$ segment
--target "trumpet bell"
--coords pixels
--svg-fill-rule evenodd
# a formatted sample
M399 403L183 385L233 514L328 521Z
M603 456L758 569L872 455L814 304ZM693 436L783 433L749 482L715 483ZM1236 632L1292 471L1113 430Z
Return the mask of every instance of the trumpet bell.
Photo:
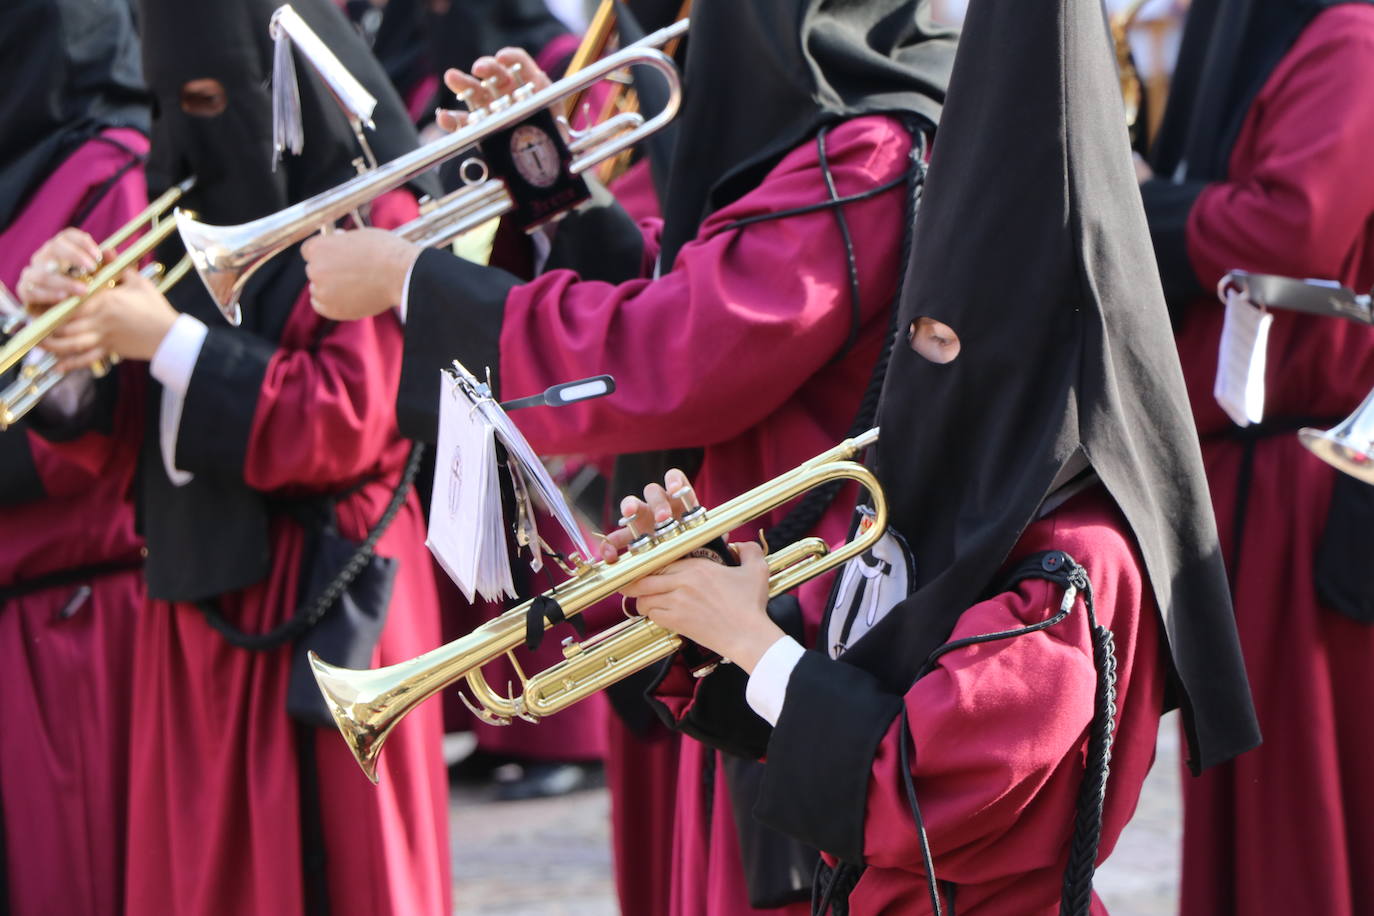
M1367 440L1358 444L1339 435L1339 430L1326 431L1303 427L1298 434L1300 441L1319 458L1344 473L1370 484L1374 484L1374 443Z
M1362 404L1342 423L1330 430L1303 428L1298 433L1299 441L1319 458L1339 470L1366 483L1374 484L1374 391L1371 391Z
M211 297L229 324L237 327L241 322L241 312L238 302L243 286L251 274L265 259L253 259L254 250L243 251L239 246L242 226L215 226L200 222L188 213L178 209L174 213L178 231L194 266Z
M384 710L377 707L378 698L384 696L393 679L385 668L375 671L355 671L331 665L312 651L308 656L310 667L328 708L355 759L373 784L378 784L377 768L381 748L390 732L401 718L381 715Z

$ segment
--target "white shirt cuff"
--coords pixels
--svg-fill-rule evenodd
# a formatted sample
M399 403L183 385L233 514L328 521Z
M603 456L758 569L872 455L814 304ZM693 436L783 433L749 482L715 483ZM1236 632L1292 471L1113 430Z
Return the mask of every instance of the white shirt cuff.
M150 363L150 371L153 377L166 388L184 397L188 389L197 360L208 331L205 324L191 315L181 314L176 319L156 350Z
M754 711L772 725L776 725L784 703L786 690L792 672L805 651L797 641L788 636L782 636L761 657L747 682L746 693L747 702Z
M412 262L406 273L403 284L403 289L400 302L397 306L397 309L401 323L405 325L408 312L408 303L411 285L412 275L420 257L416 257Z
M150 363L150 372L163 386L160 415L159 440L164 468L170 481L176 486L182 486L194 479L192 474L175 467L176 444L185 397L208 330L205 324L192 316L183 314L178 317L156 351Z

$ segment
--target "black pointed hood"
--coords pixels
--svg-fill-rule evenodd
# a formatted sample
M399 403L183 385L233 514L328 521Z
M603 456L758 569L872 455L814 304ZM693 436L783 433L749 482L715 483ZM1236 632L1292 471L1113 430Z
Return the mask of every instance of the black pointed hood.
M353 177L360 148L344 115L313 68L296 56L304 143L301 156L286 155L273 171L270 19L281 0L236 0L220 3L140 0L146 77L156 100L148 178L153 193L192 174L198 181L183 203L211 225L236 223L267 215ZM145 572L151 596L169 600L197 600L232 592L264 579L273 561L268 550L271 509L268 498L241 480L257 399L272 353L306 285L305 265L295 246L257 271L243 291L243 327L230 330L201 283L189 277L168 294L176 308L205 322L209 329L185 400L178 439L178 461L190 452L196 477L184 486L172 486L163 468L159 438L160 386L152 385L143 453L141 521L150 548ZM377 101L368 141L380 163L413 150L419 141L404 107L372 53L331 0L292 0L292 7ZM205 117L182 110L182 90L188 81L213 78L225 88L225 107L220 114ZM159 254L168 265L182 255L180 239L174 236Z
M23 204L57 166L80 145L108 127L130 127L147 134L149 127L148 101L140 72L138 39L127 0L10 0L4 7L4 26L0 30L0 84L6 88L0 98L0 226L8 225Z
M935 25L928 0L867 0L863 3L831 3L820 0L698 0L693 4L685 70L683 107L677 121L670 188L664 207L662 266L667 271L680 247L694 237L703 218L750 191L781 158L826 123L862 114L888 112L918 116L933 129L938 121L955 48L957 31Z
M896 525L916 554L916 594L844 657L873 672L893 691L903 692L929 652L946 639L960 613L981 598L1065 468L1081 452L1121 508L1136 538L1165 623L1194 768L1208 767L1253 746L1258 738L1198 444L1133 173L1124 115L1100 0L972 0L964 28L921 210L879 417L878 465ZM920 357L905 342L905 329L921 315L941 320L959 333L963 349L952 363L938 366Z
M452 66L467 71L476 59L507 47L520 47L535 56L555 38L569 33L568 28L548 8L544 0L428 0L425 18L425 31L429 44L431 58L439 73Z
M271 88L273 45L268 29L272 14L283 0L237 0L231 3L187 3L180 0L139 0L144 39L144 71L157 106L149 168L150 190L160 190L194 173L200 182L187 201L207 223L236 223L259 217L334 186L356 174L353 162L361 154L347 121L317 73L297 55L297 68L305 146L300 156L288 155L273 169ZM414 149L419 139L404 106L371 50L331 0L293 0L291 5L378 102L367 139L380 163ZM227 106L222 114L207 118L185 112L180 101L184 84L203 77L218 80L226 90Z

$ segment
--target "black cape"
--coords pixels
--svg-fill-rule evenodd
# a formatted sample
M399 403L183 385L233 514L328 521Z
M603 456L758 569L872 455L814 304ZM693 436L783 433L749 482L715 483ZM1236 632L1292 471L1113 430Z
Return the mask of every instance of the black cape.
M0 30L0 84L6 88L0 98L0 226L8 225L28 198L71 152L104 129L123 126L147 133L149 126L148 104L139 63L139 43L127 0L11 0L4 7L4 26Z
M929 654L946 640L960 615L996 587L1000 569L1065 467L1078 455L1086 458L1131 525L1164 622L1176 696L1184 712L1190 762L1195 771L1228 759L1259 741L1196 436L1135 188L1123 109L1099 0L1027 4L1020 0L972 0L929 173L898 321L900 330L922 315L937 318L961 335L962 353L948 365L930 364L899 340L891 358L879 413L878 469L897 529L915 554L915 591L838 660L809 651L792 674L786 705L768 746L767 786L757 813L765 821L849 861L862 861L864 804L874 754Z
M432 3L424 14L425 32L429 47L429 55L439 74L452 66L467 71L476 59L507 47L519 47L535 56L555 38L569 33L568 29L547 7L543 0L451 0L445 3Z
M297 61L305 144L301 157L286 156L273 171L270 78L273 48L267 27L277 0L251 0L209 5L171 0L141 0L145 74L157 102L148 172L151 192L194 174L199 182L184 200L206 223L227 224L257 218L334 186L356 174L352 162L361 153L346 120L321 80L303 59ZM270 569L268 527L271 508L266 497L243 483L243 466L261 384L281 333L305 284L304 264L295 248L276 258L254 276L243 295L243 327L229 328L197 278L186 278L169 296L176 308L205 322L209 330L184 402L176 465L196 473L188 485L174 488L163 469L158 439L161 387L153 383L141 478L140 520L149 545L147 576L151 596L168 600L196 600L235 591L263 579ZM330 0L293 0L292 6L378 101L369 141L379 161L386 162L416 147L418 140L400 100L365 43ZM216 78L226 89L227 108L215 118L183 112L180 100L184 83L198 78ZM168 265L183 253L176 239L160 255Z

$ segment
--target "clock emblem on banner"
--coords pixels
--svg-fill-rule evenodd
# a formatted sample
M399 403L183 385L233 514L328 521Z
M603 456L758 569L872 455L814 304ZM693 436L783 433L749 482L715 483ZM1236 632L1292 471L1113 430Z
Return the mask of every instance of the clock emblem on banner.
M512 161L519 175L536 188L548 188L558 181L561 170L561 161L557 146L547 132L537 126L526 124L515 129L511 134L510 147Z

